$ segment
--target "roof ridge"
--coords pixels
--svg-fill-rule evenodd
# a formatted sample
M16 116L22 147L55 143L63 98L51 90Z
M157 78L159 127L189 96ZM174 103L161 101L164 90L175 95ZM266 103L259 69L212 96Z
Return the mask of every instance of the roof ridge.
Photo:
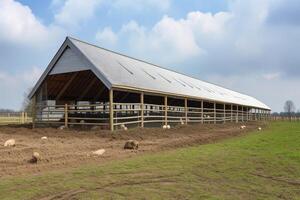
M258 101L261 102L255 98L254 97L244 93L230 89L226 87L207 81L201 80L198 78L194 77L190 75L185 74L181 72L175 71L175 70L160 66L161 65L154 64L147 61L132 57L133 56L129 56L122 53L118 52L93 44L89 42L84 41L70 36L65 37L68 39L72 39L85 44L101 49L105 51L106 51L122 56L135 60L141 62L157 67L168 71L172 71L173 72L187 77L192 78L198 81L199 81L216 86L221 88L226 89L233 92L253 98Z

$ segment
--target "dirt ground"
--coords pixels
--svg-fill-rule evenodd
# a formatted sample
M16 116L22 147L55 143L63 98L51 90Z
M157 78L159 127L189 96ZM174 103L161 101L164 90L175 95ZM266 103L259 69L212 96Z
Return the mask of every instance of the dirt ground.
M240 130L241 124L230 123L214 125L213 124L180 126L167 130L156 128L133 129L126 131L117 131L113 133L101 130L76 130L72 129L66 130L60 130L53 128L40 128L32 129L28 127L16 126L0 126L0 178L11 176L43 173L47 171L76 167L84 164L95 163L101 164L110 160L124 159L145 153L149 153L200 144L211 143L222 139L241 135L266 125L261 122L247 122L246 129ZM139 141L140 145L138 150L123 150L124 144L129 139L134 139ZM40 153L41 159L37 164L31 164L27 162L35 151ZM3 147L5 141L12 138L16 140L16 147ZM91 152L103 148L107 151L101 156L90 156ZM42 136L48 136L48 141L41 140Z

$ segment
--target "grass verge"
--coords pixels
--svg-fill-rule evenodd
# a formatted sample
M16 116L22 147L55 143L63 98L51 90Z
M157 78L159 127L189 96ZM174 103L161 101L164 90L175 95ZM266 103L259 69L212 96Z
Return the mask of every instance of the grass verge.
M0 180L0 199L35 199L39 198L54 199L69 199L73 198L80 199L299 199L300 195L300 123L280 122L275 122L270 124L267 129L244 136L221 141L217 143L185 148L148 155L139 156L128 160L111 162L98 166L87 166L71 171L60 171L34 176L8 178Z

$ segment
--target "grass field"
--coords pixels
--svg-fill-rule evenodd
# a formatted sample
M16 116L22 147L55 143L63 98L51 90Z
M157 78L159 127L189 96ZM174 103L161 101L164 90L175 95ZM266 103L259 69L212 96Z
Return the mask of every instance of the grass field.
M102 165L84 166L77 169L53 172L40 175L31 175L27 177L21 177L5 178L0 181L0 199L37 199L41 198L50 199L176 199L300 199L300 123L278 122L272 122L267 129L260 132L254 132L248 135L225 140L216 143L162 152L151 155L143 155L126 160L109 162Z

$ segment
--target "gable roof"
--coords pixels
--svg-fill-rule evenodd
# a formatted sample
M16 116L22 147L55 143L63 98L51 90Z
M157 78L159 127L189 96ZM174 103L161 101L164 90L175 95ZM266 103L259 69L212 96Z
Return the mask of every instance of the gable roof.
M268 106L254 98L250 96L233 91L214 84L208 83L192 77L169 70L153 64L117 53L73 38L67 37L63 44L60 48L35 86L29 96L31 99L34 94L42 82L51 71L60 58L66 48L70 48L72 52L76 54L78 58L84 60L88 68L104 83L107 88L124 88L145 91L150 91L156 93L162 93L177 96L181 96L199 99L204 99L248 106L271 110Z

